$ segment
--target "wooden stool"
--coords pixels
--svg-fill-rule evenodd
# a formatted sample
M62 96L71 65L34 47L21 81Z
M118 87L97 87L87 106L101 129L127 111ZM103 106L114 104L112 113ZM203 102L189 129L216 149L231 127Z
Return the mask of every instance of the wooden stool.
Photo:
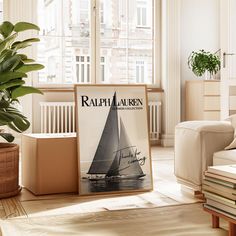
M222 218L228 222L229 224L229 234L227 235L232 236L236 236L236 220L229 217L221 213L209 209L204 207L203 209L207 212L211 214L212 216L212 228L219 228L220 224L219 219Z

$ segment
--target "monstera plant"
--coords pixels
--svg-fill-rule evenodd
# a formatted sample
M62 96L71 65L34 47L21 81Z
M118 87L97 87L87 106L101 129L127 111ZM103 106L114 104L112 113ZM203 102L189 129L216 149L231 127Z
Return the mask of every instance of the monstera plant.
M28 129L30 125L30 123L26 117L22 113L18 108L20 106L17 106L19 102L18 98L27 94L36 93L41 93L41 91L33 87L29 86L25 86L25 78L27 78L27 73L32 71L36 71L44 68L44 66L37 63L26 55L22 53L22 49L29 47L34 43L40 41L38 38L29 38L22 40L18 40L18 36L24 31L29 30L34 30L39 31L39 27L34 24L26 22L19 22L14 25L10 22L6 21L0 25L0 126L7 126L11 129L15 131L20 133ZM10 143L14 140L14 136L9 133L0 132L0 136L1 136Z

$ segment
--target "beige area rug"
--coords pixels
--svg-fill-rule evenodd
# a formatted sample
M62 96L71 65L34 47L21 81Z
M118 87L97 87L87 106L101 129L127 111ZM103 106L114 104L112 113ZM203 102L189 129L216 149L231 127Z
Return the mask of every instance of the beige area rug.
M81 236L126 236L134 235L139 236L143 235L148 236L202 236L226 236L228 232L224 229L211 229L211 216L202 210L202 204L189 204L187 205L175 206L146 209L140 209L113 211L109 211L81 214L71 214L55 216L39 217L35 217L23 219L11 219L0 222L3 236L72 236L76 235Z
M60 215L64 214L75 213L75 214L91 212L122 210L130 209L147 208L163 207L164 206L177 205L202 201L201 199L197 199L190 196L187 198L186 196L182 196L181 201L177 199L176 200L174 195L173 198L156 191L151 192L141 193L137 193L134 195L119 196L109 195L111 196L78 197L78 195L58 196L46 196L34 198L34 200L25 200L28 198L22 197L18 197L18 201L24 210L27 216L31 217L40 216Z

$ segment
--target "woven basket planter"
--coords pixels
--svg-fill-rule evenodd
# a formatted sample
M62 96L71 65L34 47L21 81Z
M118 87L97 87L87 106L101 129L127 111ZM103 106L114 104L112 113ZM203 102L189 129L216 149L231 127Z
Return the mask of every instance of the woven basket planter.
M19 147L17 144L1 143L0 144L0 198L4 198L9 197L16 195L20 192L21 188L19 185Z

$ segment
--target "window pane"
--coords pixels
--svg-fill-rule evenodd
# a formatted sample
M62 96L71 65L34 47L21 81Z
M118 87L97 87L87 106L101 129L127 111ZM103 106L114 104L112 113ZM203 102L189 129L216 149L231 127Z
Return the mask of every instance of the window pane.
M107 76L106 83L137 83L138 79L140 84L142 81L147 80L147 83L152 83L152 61L153 45L152 18L153 0L142 0L141 2L137 0L118 0L114 1L108 0L103 0L104 4L104 10L109 21L105 20L104 24L101 24L101 36L100 41L101 45L100 54L106 57L106 71L105 76ZM136 65L136 61L138 60L147 62L147 69L139 67L137 70ZM137 22L141 27L144 23L146 28L137 27ZM101 81L103 76L101 71ZM148 22L147 18L151 18Z
M105 76L107 76L106 82L111 83L128 83L127 72L127 51L126 40L106 39L102 39L101 42L101 56L105 58L105 67L108 68L104 70L106 70Z
M141 25L141 10L138 6L137 11L137 25Z
M139 83L144 83L151 84L152 82L153 74L152 70L153 56L153 52L152 48L153 42L152 40L129 40L128 61L129 72L128 76L131 83L137 81L137 67L139 67L139 73L138 77L139 79Z
M139 66L137 64L136 69L136 83L139 83Z
M88 63L87 68L87 83L90 83L90 65Z
M87 70L87 62L89 62L90 54L90 11L90 0L38 0L38 24L41 28L40 35L41 41L38 45L38 61L45 65L45 69L39 72L39 83L72 83L85 81L91 81L83 76L90 76ZM52 79L50 66L48 58L54 57L56 72L55 78ZM82 72L82 64L78 65L78 63L84 63L84 72Z
M105 80L105 66L103 65L101 65L101 81L104 82Z
M84 70L84 64L81 64L81 80L80 80L83 84L85 80L83 79L85 79Z
M93 49L95 55L95 49L100 51L101 61L96 62L101 71L100 75L100 81L104 80L108 83L136 83L138 73L139 73L139 82L141 82L143 73L145 79L148 83L152 83L152 64L153 42L153 28L152 24L153 10L153 0L100 0L100 34L98 35L100 43L100 47ZM72 83L77 82L84 83L91 82L91 68L90 64L91 60L91 22L90 18L91 12L90 0L38 0L38 23L41 29L40 33L41 41L38 46L38 61L45 65L45 69L39 72L39 82L44 83ZM138 59L145 61L143 72L141 72L140 65L137 72L135 63Z
M144 65L142 65L141 68L141 83L144 83L145 81L145 77L146 75L144 73Z
M143 26L147 26L147 15L146 14L147 8L143 7L145 8L142 8L142 24Z
M78 64L76 64L76 74L77 80L75 81L80 82L79 80L80 78L80 70L79 69L80 65Z

